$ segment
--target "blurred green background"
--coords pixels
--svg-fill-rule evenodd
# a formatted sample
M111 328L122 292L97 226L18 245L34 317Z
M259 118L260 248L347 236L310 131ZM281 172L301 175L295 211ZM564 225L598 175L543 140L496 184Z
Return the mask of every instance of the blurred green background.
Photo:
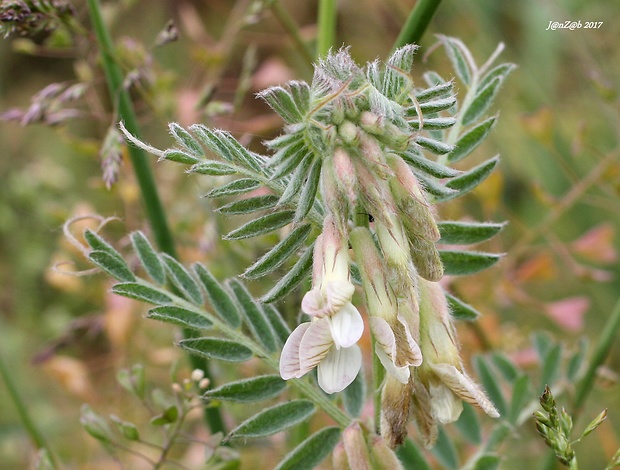
M500 60L518 64L494 104L501 118L490 138L478 152L480 161L497 152L503 157L500 170L463 202L440 208L443 218L471 218L510 222L506 230L486 248L507 254L498 266L471 278L454 280L451 287L484 314L477 329L460 325L466 355L494 347L503 350L525 368L533 367L530 334L541 329L573 350L582 336L595 343L620 293L618 260L620 219L620 47L620 1L557 0L508 2L495 0L444 0L422 42L414 78L430 67L449 77L449 64L440 48L423 60L438 33L461 38L481 64L501 41L506 46ZM176 333L169 327L140 320L143 306L108 295L105 276L71 277L53 271L57 262L72 261L85 268L80 253L63 239L62 224L73 215L92 213L121 218L107 230L122 248L126 231L147 230L137 189L128 159L120 165L117 182L108 190L103 181L99 150L108 128L115 123L91 36L76 37L61 33L39 34L33 39L10 37L0 43L0 149L0 359L6 364L31 413L66 468L111 468L107 456L79 426L79 406L86 401L103 413L133 414L131 400L120 393L114 377L118 369L140 361L146 365L148 377L162 388L169 387L171 369L181 378L188 368L172 345ZM124 0L103 3L126 72L138 77L132 90L145 140L160 148L172 144L165 127L169 120L186 125L199 121L231 131L259 151L261 140L274 135L280 123L252 94L264 87L294 78L311 79L309 66L270 8L250 16L258 2L221 0L193 1ZM220 277L238 274L248 254L218 241L218 227L226 222L215 217L201 196L210 182L187 176L177 166L153 161L156 177L184 261L205 260ZM414 0L350 0L339 2L338 43L350 46L352 55L360 62L386 57ZM620 349L616 343L583 415L591 418L608 407L609 419L589 440L577 447L583 468L602 468L620 444L620 396L617 383ZM44 121L23 126L14 118L31 106L33 96L51 83L75 84L86 83L86 93L65 107L78 110L78 117L56 125ZM35 455L5 388L0 385L0 469L30 468ZM503 469L536 468L546 451L530 422L506 444ZM315 33L316 1L281 1L300 28L301 37L311 43ZM158 48L151 47L170 18L179 28L179 40ZM598 29L546 30L551 21L603 22ZM79 22L89 27L85 4L73 1ZM200 434L201 421L196 417L193 427ZM574 384L563 384L570 395ZM262 253L257 241L253 254Z

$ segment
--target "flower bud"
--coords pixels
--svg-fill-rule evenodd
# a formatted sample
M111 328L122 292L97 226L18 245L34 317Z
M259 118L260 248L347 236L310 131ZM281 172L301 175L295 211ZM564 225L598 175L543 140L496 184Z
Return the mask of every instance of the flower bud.
M373 463L373 469L378 470L390 469L391 470L405 470L395 453L389 447L386 443L384 438L379 436L371 436L369 439L370 452Z
M380 219L375 221L375 228L379 244L386 260L387 264L395 267L399 270L402 269L406 270L411 260L409 243L405 235L403 226L400 220L393 214L387 213L387 223Z
M407 435L407 426L409 418L412 390L411 382L403 384L390 375L386 375L385 385L382 390L381 401L381 433L390 448L395 448L403 443Z
M338 130L339 135L344 143L351 145L356 144L359 139L360 130L353 122L346 120L339 125Z
M355 204L357 199L357 178L354 165L349 154L343 148L338 148L334 151L333 160L333 165L334 175L337 186L351 204Z
M360 125L362 129L371 134L376 135L383 135L383 122L382 118L378 115L372 112L368 111L363 111L360 116Z
M349 466L353 469L358 470L370 470L370 458L363 431L358 423L355 422L345 429L343 433L343 442Z
M363 157L363 163L369 167L379 178L386 179L391 176L393 176L393 172L388 166L386 162L384 152L383 150L375 138L362 132L359 138L360 142L360 150Z
M348 463L347 456L345 450L344 444L342 441L337 444L332 453L332 466L333 470L351 470L351 469Z

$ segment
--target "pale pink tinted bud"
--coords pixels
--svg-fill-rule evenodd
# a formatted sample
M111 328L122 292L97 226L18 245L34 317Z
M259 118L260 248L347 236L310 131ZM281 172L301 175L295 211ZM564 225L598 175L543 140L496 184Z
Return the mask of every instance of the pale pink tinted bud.
M363 432L359 424L355 422L344 430L343 435L343 441L349 465L352 469L359 470L370 470L370 457Z
M347 456L345 450L344 444L341 440L334 449L332 453L332 464L333 470L351 470L351 469L348 463Z
M355 203L357 196L357 178L354 165L353 164L350 156L343 148L338 148L334 151L333 160L333 166L335 179L337 184L340 189L346 196L349 202Z
M363 111L360 117L360 125L365 131L375 135L381 135L383 132L383 124L382 120L380 116L374 113L367 111Z
M339 125L338 130L339 134L341 138L345 143L350 145L356 143L359 137L360 130L353 122L346 120Z
M389 447L382 436L371 436L369 441L371 456L375 469L403 470L404 468L395 453Z
M360 141L360 148L364 163L378 176L383 179L387 179L389 176L393 176L393 172L388 166L385 160L384 152L380 145L375 138L366 134L362 133L359 139Z

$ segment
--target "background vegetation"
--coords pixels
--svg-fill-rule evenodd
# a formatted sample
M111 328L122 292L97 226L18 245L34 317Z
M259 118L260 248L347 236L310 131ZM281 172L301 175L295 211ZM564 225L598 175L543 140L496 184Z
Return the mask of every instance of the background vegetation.
M466 356L500 348L526 369L536 365L531 333L542 331L565 344L566 354L577 349L581 338L596 343L619 295L618 236L620 213L619 24L620 5L616 2L572 0L506 2L444 0L421 44L417 73L437 33L460 37L481 61L502 41L506 46L502 59L518 64L495 103L501 119L480 154L501 153L501 169L460 204L447 204L441 216L456 219L467 213L479 220L508 220L510 224L488 249L508 253L496 267L470 278L455 280L452 288L484 314L478 323L459 325ZM6 365L30 413L62 463L68 468L110 468L109 456L79 425L79 408L84 401L103 414L115 413L145 423L149 418L119 386L115 378L118 370L138 362L144 364L148 381L164 390L188 377L191 369L173 342L179 335L172 327L141 319L145 306L108 294L109 280L103 275L88 278L68 277L53 270L57 262L79 259L79 255L65 240L60 226L70 217L91 212L122 219L107 230L118 237L117 247L129 242L120 235L135 229L146 230L139 193L125 154L110 190L102 175L100 149L108 128L114 121L93 39L87 35L73 41L69 35L41 33L32 40L15 37L0 43L0 105L5 121L0 124L0 286L0 360ZM160 148L172 145L165 126L169 120L186 125L199 121L234 132L243 142L261 149L260 141L274 135L281 123L253 94L264 87L295 78L310 79L310 64L283 24L280 8L247 9L260 3L241 0L177 1L126 0L105 3L105 13L126 72L135 72L132 93L145 139ZM207 200L199 198L209 187L208 178L189 178L175 166L163 162L153 166L182 260L201 260L220 278L235 275L263 250L259 241L244 253L235 244L219 241L218 234L227 221L212 214ZM386 57L414 0L339 1L338 43L347 44L358 62ZM583 468L602 468L620 445L620 398L616 381L620 352L616 343L582 414L591 418L607 406L610 418L579 449ZM0 468L29 468L35 453L6 389L0 386ZM19 126L34 95L51 83L87 84L83 96L65 106L77 110L77 118L50 126L50 119ZM505 469L539 464L547 450L532 424L521 429L505 446ZM315 35L316 1L276 2L299 25L301 38L310 42ZM549 21L603 21L601 28L547 31ZM190 445L178 448L178 459L194 469L203 458L202 450ZM170 18L177 24L180 39L160 47L152 47ZM429 54L427 64L449 76L449 65L442 52ZM199 413L189 417L189 428L198 437L206 435ZM80 22L89 25L85 3L73 1ZM256 448L266 468L278 459ZM241 468L256 468L249 452ZM118 162L107 159L108 176ZM573 383L564 383L568 396L575 391ZM217 374L237 374L222 368Z

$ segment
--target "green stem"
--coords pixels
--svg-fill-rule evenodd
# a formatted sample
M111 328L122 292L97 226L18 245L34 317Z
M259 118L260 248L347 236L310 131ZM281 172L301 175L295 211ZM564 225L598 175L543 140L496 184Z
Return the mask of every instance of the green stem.
M46 450L51 464L54 469L58 468L56 460L45 440L42 434L36 426L29 414L26 406L9 372L0 355L0 375L16 408L21 421L30 438L37 449Z
M318 13L317 53L317 59L320 58L325 57L329 51L335 44L337 12L337 4L336 0L319 0Z
M418 44L430 22L441 1L442 0L418 0L401 31L394 45L392 51L408 44Z
M115 56L111 38L102 17L100 5L98 0L87 0L87 5L98 45L102 56L102 63L109 91L112 101L118 108L118 116L125 124L127 131L140 139L139 127L130 97L123 85L124 78ZM128 150L132 164L141 192L147 218L151 227L157 245L160 250L172 256L177 258L173 237L168 224L167 219L155 182L146 151L134 146L129 146ZM212 432L224 431L224 424L218 409L205 409L205 418ZM206 362L192 356L190 360L193 367L203 369L206 377L211 377ZM183 334L187 336L188 332L184 330Z
M314 59L311 50L301 36L299 32L299 27L291 17L285 8L281 4L279 0L274 0L270 5L273 13L289 35L290 35L297 48L304 58L306 64L310 65Z
M593 388L597 370L607 358L617 333L620 328L620 298L616 304L602 332L594 349L592 357L585 375L577 387L574 404L574 408L573 417L576 417L581 411L587 397Z

